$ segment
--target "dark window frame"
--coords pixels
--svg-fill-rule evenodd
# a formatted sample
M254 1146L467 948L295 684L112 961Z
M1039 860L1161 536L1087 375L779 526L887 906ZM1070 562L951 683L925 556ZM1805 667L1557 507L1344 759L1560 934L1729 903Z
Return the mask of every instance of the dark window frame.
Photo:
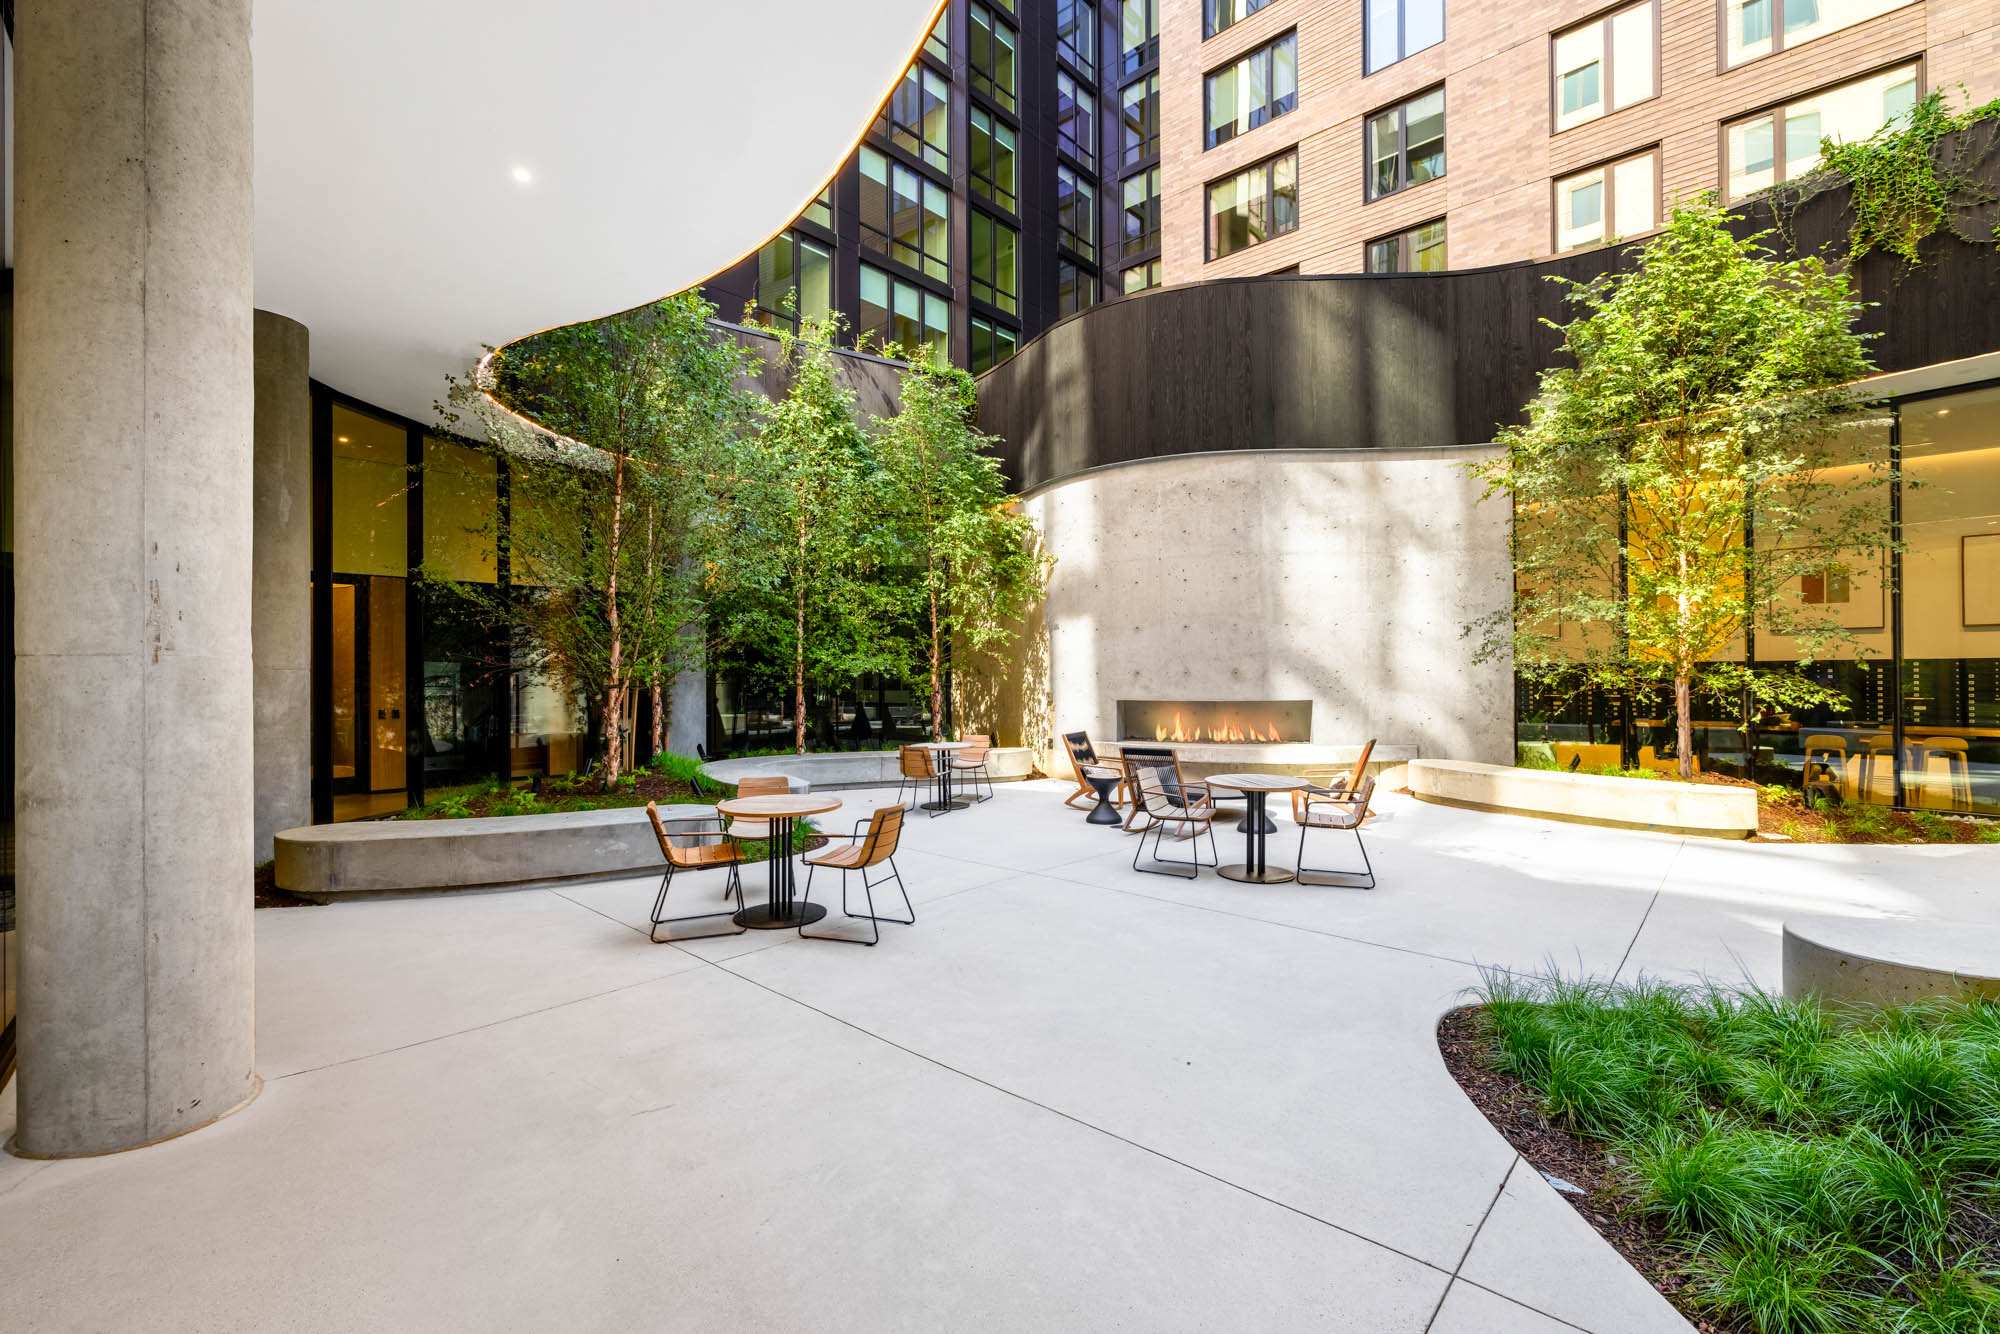
M1293 144L1285 149L1206 182L1203 187L1204 263L1212 263L1256 248L1271 241L1297 232L1302 224L1300 201L1301 189L1298 166L1299 145ZM1209 194L1220 184L1262 170L1264 177L1264 215L1268 221L1276 217L1275 165L1289 157L1293 163L1292 179L1294 214L1291 227L1268 231L1264 235L1224 254L1215 251L1214 213Z
M1129 173L1159 159L1161 150L1159 74L1155 71L1122 85L1119 90L1118 121L1119 172ZM1126 144L1125 133L1130 123L1126 117L1127 106L1126 95L1136 88L1141 90L1138 105L1143 106L1149 97L1152 104L1151 137L1140 139L1138 153L1133 155Z
M967 10L968 34L966 64L967 86L1003 112L1018 115L1021 77L1021 52L1020 29L1014 24L1001 20L992 5L982 0L973 0ZM988 21L986 27L990 34L1006 33L1010 39L1013 56L1012 86L1003 91L998 88L992 73L984 70L974 62L972 34L976 31L973 21L983 14Z
M1061 319L1098 305L1103 299L1101 274L1094 265L1084 263L1067 254L1059 254L1057 262L1057 289L1056 318ZM1065 269L1075 278L1075 290L1087 294L1086 298L1071 308L1065 308L1069 303L1064 294Z
M1002 117L990 111L983 105L968 106L966 166L968 194L1012 215L1018 216L1020 204L1021 168L1020 131ZM1003 192L998 184L976 169L972 142L973 136L981 134L994 137L973 124L973 115L984 116L995 130L1004 130L1014 138L1014 144L1010 150L1014 159L1015 189L1011 192Z
M1406 11L1409 4L1423 0L1396 0L1397 34L1397 55L1379 66L1370 66L1369 53L1372 45L1373 27L1371 7L1366 0L1362 0L1363 27L1361 49L1363 78L1368 77L1388 69L1415 55L1445 42L1449 36L1449 22L1448 7L1445 0L1436 0L1439 11L1439 39L1415 50L1406 49L1408 28Z
M1664 226L1663 145L1657 142L1649 146L1578 167L1550 179L1551 217L1551 255L1569 255L1612 244L1612 221L1616 214L1613 168L1650 156L1654 164L1653 227L1635 236L1653 235ZM1605 174L1603 215L1604 231L1598 240L1563 248L1561 242L1563 228L1561 187L1564 182L1585 173L1602 170ZM1633 239L1621 236L1620 241Z
M1298 30L1293 28L1203 74L1202 107L1204 151L1232 142L1269 124L1297 109L1299 102L1298 77ZM1237 128L1232 124L1227 134L1219 137L1212 113L1212 101L1216 81L1231 70L1239 70L1260 57L1264 64L1264 83L1268 100L1263 109L1263 119L1257 119L1259 108L1251 108L1251 122L1247 127ZM1292 47L1293 87L1288 99L1272 97L1277 50L1288 41Z
M1099 131L1097 120L1098 89L1090 81L1077 79L1067 71L1058 69L1056 76L1056 90L1055 119L1057 151L1086 170L1094 172ZM1085 122L1081 136L1066 128L1062 107L1064 95L1060 83L1065 79L1071 80L1073 95L1069 99L1073 115L1068 123L1073 127L1077 117Z
M1733 65L1729 63L1729 0L1715 0L1717 55L1716 74L1722 75L1797 48L1785 40L1784 19L1785 0L1766 0L1771 6L1772 49L1759 55L1747 57ZM1805 39L1803 44L1853 30L1912 6L1918 0L1903 0L1892 8L1844 26Z
M1057 244L1073 256L1093 265L1097 260L1098 248L1095 234L1098 226L1099 199L1097 182L1085 173L1081 173L1063 163L1056 165L1056 189L1053 197ZM1065 174L1069 177L1074 191L1082 197L1080 205L1069 208L1070 216L1081 216L1092 231L1089 237L1080 237L1063 222L1065 209L1062 181Z
M764 251L779 241L789 241L792 248L792 292L799 292L802 271L801 258L803 247L810 245L826 257L828 265L828 313L840 310L838 290L838 245L801 230L795 226L773 238L753 256L752 305L756 314L770 316L768 328L783 323L795 334L805 313L795 308L789 317L782 309L782 299L777 305L766 305L762 299L761 259Z
M1215 22L1218 0L1203 0L1203 41L1209 40L1266 8L1277 0L1241 0L1242 13L1219 25ZM1229 4L1232 10L1238 6L1230 0L1222 0Z
M1148 291L1157 290L1163 286L1161 267L1162 262L1158 254L1148 259L1139 260L1119 268L1119 291L1115 294L1120 297L1131 297ZM1133 287L1128 276L1136 272L1143 272L1147 277L1141 286Z
M1160 0L1138 0L1148 11L1150 32L1138 48L1127 48L1124 44L1124 6L1132 0L1120 0L1118 22L1119 63L1118 78L1128 81L1159 63L1159 22Z
M1022 330L979 314L973 314L968 317L968 336L967 365L970 373L977 375L1008 360L1019 351L1022 341ZM990 352L998 352L998 338L1004 334L1010 344L1006 354L990 356L985 365L979 365L980 342L982 330L994 344Z
M894 302L899 287L914 290L919 295L919 326L924 327L922 313L924 300L935 299L941 303L945 322L940 326L943 336L946 363L951 359L953 302L950 288L934 280L907 273L899 273L881 261L881 256L872 254L859 260L856 268L855 317L855 339L858 347L864 335L878 331L862 322L866 273L871 270L887 279L889 304L886 308L893 320L895 312Z
M1084 81L1095 85L1101 58L1095 48L1101 39L1100 20L1097 5L1099 0L1056 0L1054 7L1054 19L1056 26L1056 56ZM1087 22L1075 26L1073 31L1089 31L1093 49L1087 59L1075 50L1075 42L1065 42L1062 24L1062 13L1065 6L1072 6L1072 16L1078 8L1088 13Z
M1155 163L1125 174L1119 178L1118 214L1120 218L1118 258L1122 267L1134 266L1149 257L1157 257L1163 249L1163 184L1160 165ZM1152 226L1141 233L1141 242L1136 247L1130 246L1123 222L1130 214L1131 205L1126 202L1126 186L1131 180L1148 178L1150 189L1145 197L1152 205Z
M1726 205L1784 184L1789 178L1782 174L1786 164L1783 111L1789 105L1897 70L1911 67L1915 75L1914 101L1920 104L1928 94L1927 59L1923 53L1896 59L1815 87L1799 91L1720 121L1717 126L1719 177L1717 197ZM1729 193L1730 165L1728 151L1728 134L1731 129L1767 115L1773 116L1773 182L1733 198Z
M1449 104L1445 83L1439 82L1417 91L1389 105L1368 113L1361 118L1365 202L1372 203L1445 178L1448 172ZM1440 156L1444 164L1435 175L1422 182L1410 182L1409 109L1414 103L1433 94L1440 94L1443 99L1444 132L1440 140ZM1371 128L1375 122L1392 112L1397 116L1398 151L1396 160L1398 184L1388 190L1376 191Z
M888 263L894 264L934 282L949 282L954 221L954 196L949 185L935 179L912 161L874 145L863 145L855 157L858 195L856 203L857 236L861 249ZM889 167L887 223L894 226L897 171L905 172L917 182L916 200L919 212L918 245L910 248L892 232L884 232L867 222L866 196L872 185L869 176L861 166L861 154L874 151ZM944 204L942 235L946 251L940 256L924 248L922 213L925 205L924 190L926 186L941 193ZM934 263L943 269L942 277L925 267ZM905 250L914 254L914 259L904 257ZM880 237L880 246L873 240Z
M1440 271L1415 269L1412 265L1415 249L1415 234L1428 226L1446 227L1447 270L1449 266L1449 232L1447 214L1406 226L1396 232L1370 239L1364 243L1363 273L1373 276L1399 276L1408 274ZM1385 271L1374 270L1370 265L1374 248L1393 242L1398 246L1398 267Z
M1618 4L1603 10L1592 17L1551 32L1548 41L1550 135L1566 134L1657 99L1662 95L1663 75L1663 43L1662 12L1664 0L1623 0ZM1601 99L1604 109L1596 115L1565 127L1560 126L1560 72L1557 68L1556 46L1561 39L1597 23L1605 26L1602 62ZM1610 22L1618 13L1650 3L1652 22L1652 92L1646 98L1615 108L1611 105L1616 84L1615 60L1610 39Z
M897 82L870 129L870 136L876 143L894 148L935 170L949 173L951 161L951 79L922 58L911 62ZM925 137L921 123L913 125L896 120L895 111L898 98L913 74L915 74L920 102L926 78L938 81L942 95L944 144L936 147ZM905 135L918 147L913 149L898 140L898 134ZM934 162L930 155L937 152L940 160Z
M975 207L969 210L966 245L966 272L970 298L1003 315L1018 319L1021 299L1022 249L1021 240L1022 230L993 214ZM990 258L998 255L998 231L1003 229L1014 236L1012 290L1003 290L997 281L998 269L989 275L982 275L975 266L976 247L973 236L982 224L993 230L987 248ZM1013 304L1004 304L1000 299L1003 295Z

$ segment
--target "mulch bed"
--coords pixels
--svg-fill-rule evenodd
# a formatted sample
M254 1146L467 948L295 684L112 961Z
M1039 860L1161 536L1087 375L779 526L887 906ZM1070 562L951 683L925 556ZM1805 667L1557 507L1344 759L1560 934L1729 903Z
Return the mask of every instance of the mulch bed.
M1688 1310L1683 1303L1684 1277L1677 1272L1676 1252L1660 1228L1649 1220L1624 1216L1613 1164L1603 1148L1547 1121L1541 1114L1536 1096L1515 1078L1490 1068L1491 1045L1477 1029L1477 1007L1462 1007L1445 1014L1437 1028L1438 1045L1448 1069L1468 1097L1533 1168L1582 1188L1584 1195L1557 1192L1673 1304L1703 1334L1752 1334L1746 1327L1719 1323Z
M1814 809L1800 792L1775 801L1762 786L1740 777L1706 772L1695 775L1698 783L1759 789L1759 832L1753 842L1775 834L1791 842L1926 844L1971 844L1981 842L1982 823L1941 815L1924 822L1912 813L1884 807L1872 807L1883 821L1878 829L1856 829L1835 815Z

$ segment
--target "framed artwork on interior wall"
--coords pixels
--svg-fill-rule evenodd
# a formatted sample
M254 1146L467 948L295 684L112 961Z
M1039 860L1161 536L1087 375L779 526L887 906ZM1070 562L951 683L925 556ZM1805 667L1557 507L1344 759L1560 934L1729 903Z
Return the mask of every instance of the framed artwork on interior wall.
M2000 533L1962 535L1961 585L1962 593L1962 623L1967 628L2000 627Z
M1799 589L1801 601L1810 606L1833 606L1835 623L1848 630L1878 630L1886 627L1885 579L1879 566L1875 569L1836 567L1821 575L1800 576Z

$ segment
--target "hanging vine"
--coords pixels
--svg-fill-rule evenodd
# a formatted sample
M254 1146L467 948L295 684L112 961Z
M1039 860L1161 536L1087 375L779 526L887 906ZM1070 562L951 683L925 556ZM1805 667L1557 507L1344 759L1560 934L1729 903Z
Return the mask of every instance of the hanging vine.
M2000 117L2000 99L1974 107L1960 86L1965 106L1953 111L1942 91L1933 92L1871 138L1851 143L1823 140L1820 167L1776 200L1782 226L1789 232L1789 217L1811 198L1843 184L1849 187L1853 221L1848 234L1848 259L1853 262L1878 249L1899 256L1912 266L1920 262L1921 243L1942 229L1970 244L2000 245L2000 219L1987 211L2000 197L1982 178L1982 169L2000 147L2000 134L1958 133Z

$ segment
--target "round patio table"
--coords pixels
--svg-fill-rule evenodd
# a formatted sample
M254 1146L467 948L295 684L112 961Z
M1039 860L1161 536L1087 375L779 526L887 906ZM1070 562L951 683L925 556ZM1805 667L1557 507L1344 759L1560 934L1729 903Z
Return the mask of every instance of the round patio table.
M719 812L732 818L757 819L768 821L767 902L762 907L746 907L732 916L735 924L750 929L785 929L820 920L827 912L823 904L796 904L796 886L793 862L793 823L798 817L831 811L843 804L835 798L805 794L773 794L726 799L716 804Z
M973 803L967 800L953 798L951 788L952 759L955 752L970 747L968 742L919 742L916 748L933 752L937 779L935 800L921 804L921 809L940 812L967 808Z
M1285 868L1268 869L1266 865L1266 845L1268 834L1276 828L1265 816L1265 804L1268 793L1297 791L1309 785L1302 778L1270 774L1237 773L1211 776L1201 780L1212 791L1219 788L1243 793L1248 807L1247 817L1240 827L1245 835L1246 862L1217 868L1219 876L1240 882L1270 884L1285 883L1295 879L1294 872Z

